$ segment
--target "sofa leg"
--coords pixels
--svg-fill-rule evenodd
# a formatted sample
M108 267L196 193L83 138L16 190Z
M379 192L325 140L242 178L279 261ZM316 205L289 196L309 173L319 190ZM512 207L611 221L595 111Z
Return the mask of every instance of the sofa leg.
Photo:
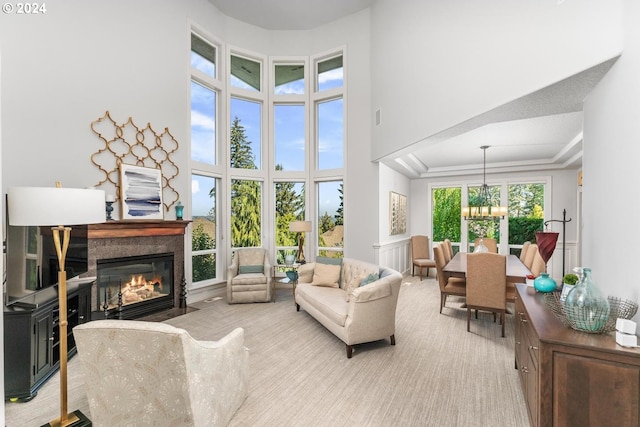
M346 347L347 356L349 359L352 358L353 350L353 346L347 344Z
M300 311L300 307L299 304L296 303L296 311L299 312Z
M390 341L391 345L395 345L394 346L396 345L395 339L395 335L391 335L390 337Z

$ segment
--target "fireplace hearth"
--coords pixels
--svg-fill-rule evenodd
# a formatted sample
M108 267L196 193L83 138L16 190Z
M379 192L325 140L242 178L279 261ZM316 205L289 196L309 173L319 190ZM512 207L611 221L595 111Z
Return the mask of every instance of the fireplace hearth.
M173 265L173 253L164 253L118 258L97 260L97 282L98 309L103 312L105 318L133 319L157 311L173 307L174 296Z

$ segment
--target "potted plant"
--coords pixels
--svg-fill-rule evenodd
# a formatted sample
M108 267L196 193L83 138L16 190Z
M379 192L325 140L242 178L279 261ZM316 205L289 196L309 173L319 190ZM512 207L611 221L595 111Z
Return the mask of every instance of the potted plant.
M579 280L579 276L573 273L569 273L563 276L563 283L562 292L560 298L561 302L564 302L568 294L574 287Z

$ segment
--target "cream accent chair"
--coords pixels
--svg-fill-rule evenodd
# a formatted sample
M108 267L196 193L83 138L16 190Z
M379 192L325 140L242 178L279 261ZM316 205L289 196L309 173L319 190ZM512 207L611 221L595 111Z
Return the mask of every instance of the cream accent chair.
M440 313L442 313L442 309L446 304L447 295L466 296L466 281L462 278L451 277L442 271L446 263L444 253L445 249L443 244L433 246L434 256L436 264L437 276L439 284L441 296L440 305Z
M494 315L494 323L496 318L496 313L500 314L500 319L502 327L502 337L505 336L506 289L506 256L489 252L484 253L475 253L467 255L466 292L467 316L467 331L470 332L470 325L471 309L475 310L476 319L478 310L492 311Z
M232 262L228 267L227 276L227 303L231 304L238 303L269 302L272 300L272 286L271 267L267 251L263 248L243 248L235 250Z
M419 268L419 276L421 281L423 276L422 272L425 267L427 272L426 276L429 277L429 268L436 268L435 261L431 258L429 244L430 241L428 236L416 235L411 237L412 263L412 276L414 276L415 268Z
M124 320L97 320L74 327L73 333L77 347L78 357L83 371L90 412L90 417L95 427L110 426L226 426L248 395L248 351L244 346L244 332L242 328L237 328L218 341L198 341L191 337L188 332L165 323Z

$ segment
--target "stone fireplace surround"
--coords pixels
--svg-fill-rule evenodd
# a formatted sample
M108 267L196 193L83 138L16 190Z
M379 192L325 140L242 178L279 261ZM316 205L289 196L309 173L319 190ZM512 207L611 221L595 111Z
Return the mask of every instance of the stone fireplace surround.
M184 276L184 239L185 229L190 221L178 220L117 220L88 226L88 276L97 276L97 260L143 255L167 253L174 253L174 307L180 307L180 289ZM97 285L92 286L91 311L96 312L100 310L97 305Z

